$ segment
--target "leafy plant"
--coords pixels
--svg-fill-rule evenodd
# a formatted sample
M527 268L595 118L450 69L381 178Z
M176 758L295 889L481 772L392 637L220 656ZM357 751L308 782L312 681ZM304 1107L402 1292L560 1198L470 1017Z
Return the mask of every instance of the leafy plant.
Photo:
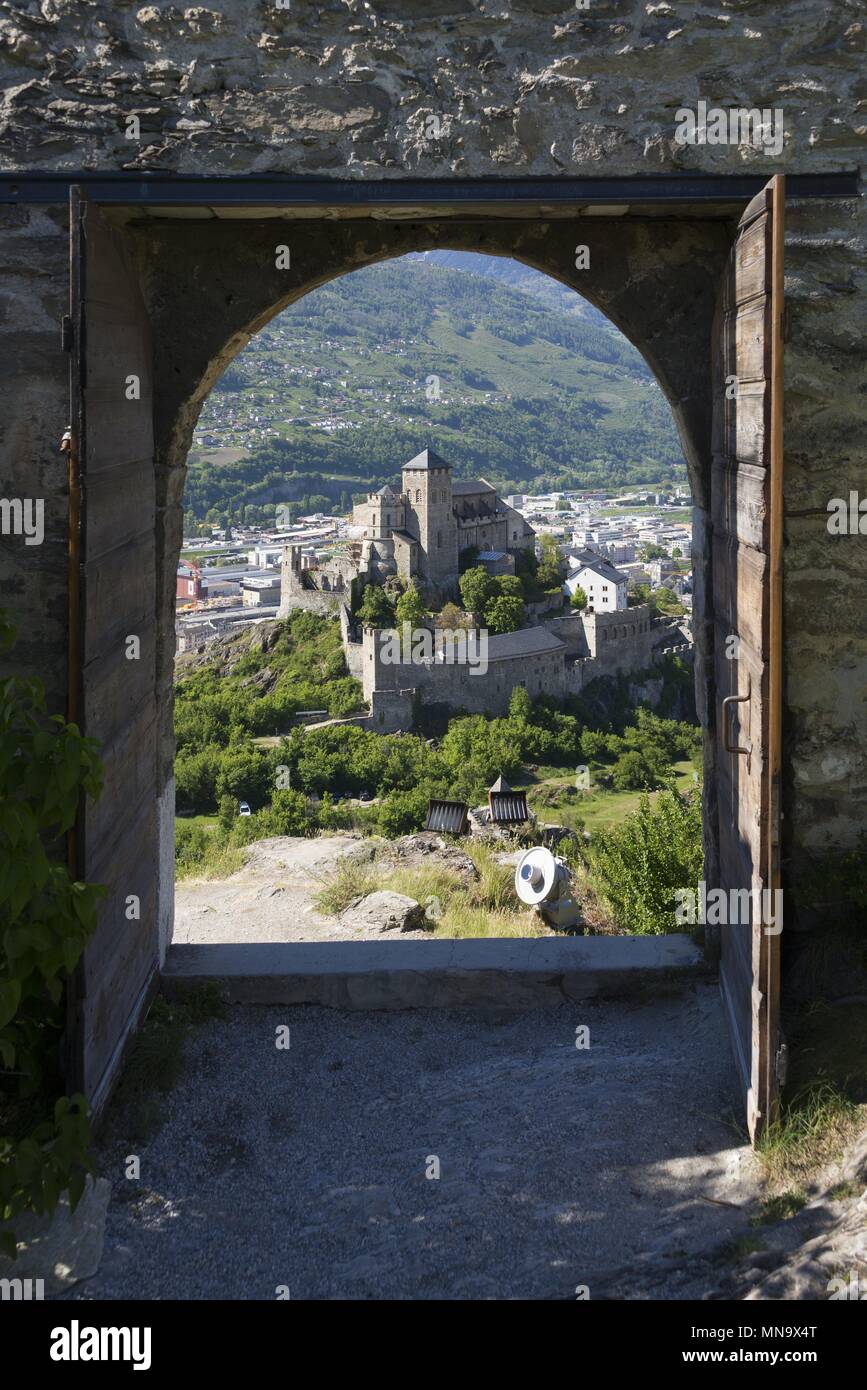
M104 889L74 880L64 860L62 836L73 827L80 794L98 797L102 783L96 743L59 716L46 716L43 685L37 679L12 676L0 681L0 1064L0 1220L8 1221L23 1210L50 1213L64 1190L76 1205L89 1170L87 1103L83 1096L55 1098L60 1087L57 1053L63 1022L63 980L73 971L96 924L97 901ZM0 613L0 650L9 650L15 634L5 615ZM16 1244L10 1231L0 1235L0 1247L14 1257Z
M589 848L579 851L590 874L591 883L609 905L616 923L624 931L640 934L660 934L679 929L675 921L676 890L696 887L702 875L701 803L699 791L683 794L666 789L652 805L649 796L643 795L638 808L621 825L595 835Z

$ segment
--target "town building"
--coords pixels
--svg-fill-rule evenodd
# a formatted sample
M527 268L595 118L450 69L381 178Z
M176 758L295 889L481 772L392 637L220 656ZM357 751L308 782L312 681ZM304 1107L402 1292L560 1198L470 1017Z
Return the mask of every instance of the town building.
M579 586L587 594L587 609L591 612L603 612L627 609L628 576L615 568L606 558L592 552L584 552L580 558L573 557L573 565L563 587L571 597Z

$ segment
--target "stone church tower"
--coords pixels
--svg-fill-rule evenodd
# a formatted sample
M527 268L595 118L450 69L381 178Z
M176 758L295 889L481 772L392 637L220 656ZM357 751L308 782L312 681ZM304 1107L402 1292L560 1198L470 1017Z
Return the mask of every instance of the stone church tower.
M458 551L457 530L453 513L451 467L432 450L425 449L402 468L403 493L407 500L406 515L407 531L420 542L421 562L424 567L423 578L433 585L453 586L458 569Z

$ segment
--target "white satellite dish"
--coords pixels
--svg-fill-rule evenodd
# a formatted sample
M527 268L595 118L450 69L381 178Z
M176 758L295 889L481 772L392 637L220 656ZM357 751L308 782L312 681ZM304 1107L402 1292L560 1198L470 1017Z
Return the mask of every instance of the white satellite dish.
M516 893L520 901L539 910L552 925L563 928L575 926L581 921L581 912L571 896L572 878L568 865L544 846L527 849L516 866L514 882Z
M522 856L515 870L515 890L520 900L529 905L539 905L549 897L557 879L558 863L551 851L544 847L537 847L526 851Z

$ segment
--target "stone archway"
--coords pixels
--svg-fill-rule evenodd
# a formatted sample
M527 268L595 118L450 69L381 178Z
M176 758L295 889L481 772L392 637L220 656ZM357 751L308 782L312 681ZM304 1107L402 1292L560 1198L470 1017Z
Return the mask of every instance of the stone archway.
M705 741L704 839L706 879L739 884L755 879L758 820L752 819L756 795L767 796L766 706L756 692L745 712L760 721L752 794L727 757L748 749L718 746L719 693L730 686L732 673L713 659L725 633L746 629L754 669L768 669L768 646L754 624L767 613L766 493L771 443L781 435L766 426L772 396L765 363L779 360L779 293L765 290L769 248L781 266L780 242L767 234L783 222L769 210L783 199L780 179L757 193L739 222L737 242L727 212L688 216L590 217L372 218L336 225L326 217L277 226L252 207L248 219L156 218L125 227L123 215L109 218L80 193L73 198L73 457L80 457L87 498L83 572L86 604L73 630L84 632L87 656L81 688L86 730L111 737L110 792L79 832L85 873L107 829L128 873L144 874L149 913L130 940L137 970L124 974L105 939L86 953L94 987L82 993L82 1026L80 1055L108 1086L122 1033L134 1025L133 978L142 978L139 1000L171 939L173 907L173 692L175 577L180 546L185 459L203 400L223 369L255 332L284 307L337 276L390 257L441 246L515 257L582 293L624 331L647 360L671 405L686 455L695 506L697 694ZM147 630L150 689L125 712L118 707L115 630L141 624ZM123 604L105 612L119 555L115 532L131 518L138 556L137 577L123 573ZM739 411L721 410L720 361L735 348L739 370L744 349L744 432ZM738 809L732 822L717 815L718 768ZM739 1002L749 995L754 972L742 952L737 962ZM750 1056L751 1015L738 1009L740 1055ZM116 411L118 383L136 385L123 419ZM712 573L725 602L710 605ZM124 507L125 494L138 488L143 502Z
M693 493L695 562L698 575L695 620L699 710L705 728L713 719L713 702L706 697L708 628L703 606L710 584L711 342L717 289L733 235L731 217L600 217L548 221L542 218L473 220L431 219L359 222L258 220L252 208L249 219L201 221L166 220L128 227L154 334L154 435L156 466L158 612L157 616L158 774L160 794L173 781L172 680L174 657L174 578L180 549L185 462L195 424L207 394L233 358L272 317L322 284L378 261L429 249L466 250L513 257L573 288L608 317L643 355L670 404L684 450ZM707 739L706 787L713 794L713 744ZM276 269L277 246L290 247L291 269ZM589 246L589 268L575 269L577 244ZM705 845L709 864L717 863L712 840Z

